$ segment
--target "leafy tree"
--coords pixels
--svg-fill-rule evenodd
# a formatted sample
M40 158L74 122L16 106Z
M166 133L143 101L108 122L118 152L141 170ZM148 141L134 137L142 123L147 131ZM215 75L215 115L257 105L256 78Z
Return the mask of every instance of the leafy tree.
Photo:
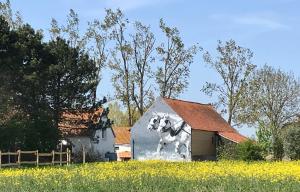
M211 83L206 82L206 84L202 89L203 92L210 96L217 94L218 98L217 105L222 108L222 112L228 114L227 122L231 125L233 121L238 124L237 114L239 109L240 102L243 98L244 93L246 93L246 87L250 77L251 72L252 73L256 66L252 64L251 60L253 56L253 54L250 49L244 48L236 44L235 40L229 40L223 44L220 40L218 44L217 49L219 56L214 60L210 53L206 52L203 57L205 62L211 66L219 75L221 78L222 82L221 84Z
M158 67L156 74L156 81L159 87L161 97L172 98L176 98L180 94L186 89L188 85L188 81L190 70L190 65L193 61L193 59L199 48L195 45L188 48L186 48L180 36L179 30L175 27L173 28L166 26L166 25L162 18L160 21L160 28L164 34L167 39L165 43L161 43L156 49L158 56L159 60L162 62L162 66Z
M128 126L128 124L126 112L124 112L121 108L120 104L117 103L119 102L113 102L108 105L110 111L109 116L108 114L109 119L113 120L114 124L112 125L117 126Z
M139 22L135 22L134 26L135 32L132 36L133 57L133 61L132 88L132 98L135 104L140 115L142 116L146 108L148 108L152 103L154 99L152 88L149 82L153 76L153 72L150 64L155 60L152 54L154 50L154 46L155 40L154 34L150 31L150 27L145 26Z
M101 79L101 72L102 70L106 65L108 54L106 49L106 45L108 40L108 35L106 30L105 30L102 22L98 20L94 20L93 22L89 22L88 24L89 26L84 38L88 43L90 45L88 49L89 54L94 60L96 64L98 69L97 74L99 75L98 82L98 84ZM94 104L96 101L97 96L96 93L96 86L93 95L94 93Z
M6 105L7 109L4 116L2 114L0 119L4 119L0 125L2 134L7 136L5 145L0 144L7 149L16 149L16 147L21 147L27 149L33 147L36 149L41 149L42 144L44 148L53 147L56 143L58 130L52 125L50 109L47 104L46 89L47 80L46 69L47 64L46 57L47 53L45 52L44 45L42 42L42 35L34 30L28 25L24 25L15 29L10 29L8 23L2 18L0 19L1 27L2 39L1 43L4 51L1 55L1 72L0 76L1 80L5 79L1 88L7 89L7 96L1 101L1 105ZM42 138L43 133L49 136L49 138Z
M59 26L59 25L56 19L52 18L51 23L51 27L49 30L50 36L52 40L56 40L58 37L62 39L65 39L70 47L74 48L78 47L80 49L85 49L87 44L86 39L82 36L80 35L79 26L80 22L78 14L72 9L70 9L68 16L67 14L66 24L64 25Z
M280 158L282 155L282 145L281 130L284 125L294 120L300 112L300 82L291 74L283 72L279 68L278 70L266 65L264 67L256 71L251 78L251 80L243 97L243 107L239 116L242 121L251 125L260 125L259 129L263 130L267 134L271 134L270 141L271 145L271 149L274 154L275 158Z
M114 47L111 52L112 59L109 64L110 69L114 72L112 76L112 82L115 89L115 97L121 101L125 107L128 114L128 125L133 125L133 115L135 110L133 107L133 102L131 98L131 94L132 86L131 82L132 74L131 64L132 60L133 50L127 35L126 30L127 25L129 22L125 17L123 13L119 9L114 12L109 8L106 12L106 16L104 22L104 28L111 30L110 34L111 38L115 43Z
M291 124L284 128L286 129L284 136L284 148L285 154L289 156L292 160L299 160L300 158L300 121Z
M47 49L50 53L49 60L51 60L51 64L49 65L47 70L49 79L47 83L47 97L49 101L49 104L53 110L54 114L55 126L57 127L60 120L61 113L64 108L81 108L89 106L93 103L93 91L97 87L98 83L98 75L97 73L98 69L94 61L90 59L88 55L84 52L79 50L79 48L74 48L70 47L66 41L62 39L58 38L54 41L52 41L47 45Z
M14 13L11 7L10 1L8 0L5 1L7 2L0 2L0 16L1 16L7 21L9 26L13 29L16 29L22 26L23 24L23 20L21 15L20 12L16 11L18 12Z

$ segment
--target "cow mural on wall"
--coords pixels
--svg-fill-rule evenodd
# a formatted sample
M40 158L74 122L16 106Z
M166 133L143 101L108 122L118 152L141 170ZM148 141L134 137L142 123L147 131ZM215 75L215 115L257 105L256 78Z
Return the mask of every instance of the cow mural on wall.
M175 99L170 99L158 97L153 104L134 125L131 129L131 151L132 159L140 160L155 159L188 161L193 160L216 160L216 149L222 138L235 143L239 143L248 139L240 134L226 122L211 104L205 104L194 102Z

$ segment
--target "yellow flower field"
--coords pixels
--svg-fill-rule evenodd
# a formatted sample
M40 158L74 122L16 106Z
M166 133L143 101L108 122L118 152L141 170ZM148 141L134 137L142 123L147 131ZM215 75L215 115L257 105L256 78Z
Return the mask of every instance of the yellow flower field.
M278 185L285 187L291 191L300 189L300 161L288 162L248 162L231 161L209 162L175 162L153 161L130 161L128 162L120 162L94 163L82 165L76 165L60 167L27 168L15 169L0 169L0 185L1 189L9 183L10 185L9 189L21 190L39 191L42 189L46 191L51 188L60 191L95 191L100 190L102 185L104 191L109 190L122 190L123 186L127 188L133 186L129 189L133 191L140 190L147 191L147 184L151 188L161 186L162 191L168 191L169 187L173 187L179 190L181 185L193 187L185 189L190 190L202 191L202 184L207 184L207 190L210 184L215 183L219 183L224 187L238 184L247 186L260 187L254 185L265 185L270 187L274 187ZM226 191L225 188L220 188L221 191ZM178 188L173 186L178 184ZM156 182L155 186L152 182Z

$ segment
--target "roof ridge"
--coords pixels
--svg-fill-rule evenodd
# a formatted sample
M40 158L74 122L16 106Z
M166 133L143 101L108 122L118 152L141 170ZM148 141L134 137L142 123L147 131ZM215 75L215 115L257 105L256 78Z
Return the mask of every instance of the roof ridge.
M164 100L171 100L183 102L192 103L202 105L214 106L210 103L205 103L207 104L193 101L189 101L180 99L168 98L163 97Z

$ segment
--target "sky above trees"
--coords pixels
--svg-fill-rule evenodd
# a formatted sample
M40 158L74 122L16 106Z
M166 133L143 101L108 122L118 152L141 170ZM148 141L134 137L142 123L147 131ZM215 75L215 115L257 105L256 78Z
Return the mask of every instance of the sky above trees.
M66 20L66 16L71 8L78 13L81 23L82 31L86 29L87 23L95 18L103 19L105 15L105 8L119 8L123 10L126 16L133 21L138 20L146 24L151 25L151 29L156 36L158 41L163 39L163 35L159 29L159 19L164 18L165 22L170 26L177 26L187 46L197 43L205 50L214 54L217 46L217 40L226 41L233 38L239 45L250 49L254 52L253 63L262 67L265 63L276 68L280 68L284 71L294 73L296 77L300 77L300 65L298 57L299 53L300 35L300 14L299 12L300 2L296 0L250 0L240 1L236 0L220 1L215 0L207 1L162 0L91 0L87 1L81 0L45 0L41 1L31 0L11 0L11 4L14 11L20 11L23 17L24 21L29 23L36 29L43 29L45 32L45 37L49 38L49 32L51 18L57 19L60 24L64 24ZM190 84L187 91L179 97L183 99L195 101L204 103L213 102L210 98L200 91L206 81L210 82L219 81L217 74L205 64L202 58L201 51L195 58L191 68ZM113 91L110 79L111 72L107 70L102 73L103 80L100 83L98 89L98 96L101 97L108 94L113 95ZM254 132L243 128L241 132L251 136Z

